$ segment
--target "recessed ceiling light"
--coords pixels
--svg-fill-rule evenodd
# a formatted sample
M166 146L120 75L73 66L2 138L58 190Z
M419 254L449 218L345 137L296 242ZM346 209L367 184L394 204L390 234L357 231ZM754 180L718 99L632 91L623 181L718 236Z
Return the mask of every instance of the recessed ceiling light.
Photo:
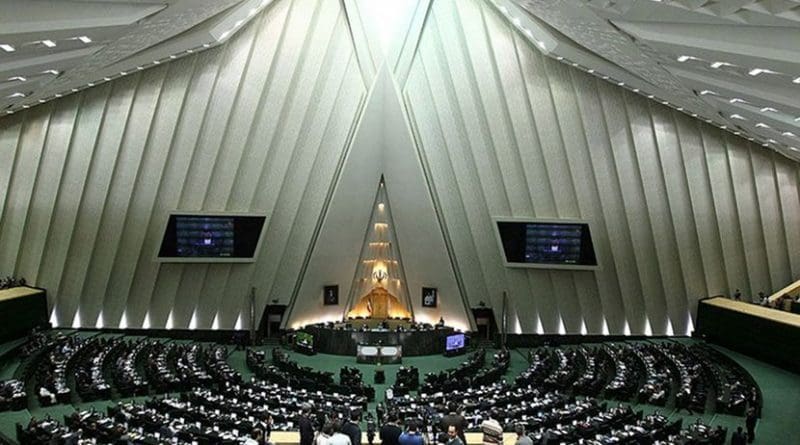
M785 131L787 132L783 132L782 135L788 137L795 137L797 136L793 133L789 131Z
M709 95L707 94L717 95L717 93L711 90L702 90L700 93L700 95Z
M640 89L636 88L635 87L632 91L636 93L639 93L640 91Z
M796 84L800 84L800 77L794 78L792 82Z
M591 74L592 74L596 71L593 69L589 69L587 72Z
M770 138L769 140L768 138L768 142L771 143L775 144L778 142L775 140Z
M691 117L696 117L694 118L698 117L698 114L697 113L693 113L692 112Z
M537 45L542 49L545 50L546 48L546 46L544 42L542 41L537 41Z
M682 63L687 61L690 60L697 60L697 58L692 56L686 55L682 55L677 58L677 61Z
M23 76L13 76L8 78L8 81L19 81L23 82L27 81L27 78Z
M764 107L759 111L764 112L772 112L777 113L780 112L776 109L772 107Z
M14 52L15 50L15 49L12 45L6 44L0 44L0 49L2 49L7 52Z
M209 48L211 45L208 43L204 43L202 46L205 48Z
M230 30L228 30L224 32L220 35L220 40L224 40L225 39L230 35Z
M733 104L734 103L746 103L748 102L743 99L739 98L733 98L728 101Z
M731 117L729 118L743 120L748 120L742 116L738 114L733 114L729 116Z
M45 101L45 99L39 99L38 102L40 103L44 103Z
M49 69L42 72L42 74L49 74L56 75L56 76L60 74L61 73L57 70L53 69Z
M77 92L79 91L78 88L72 88L71 91L73 92Z
M103 78L104 81L110 81L111 79L111 78L106 76L106 77Z
M747 73L752 76L757 76L763 73L772 74L779 74L776 72L768 69L760 68L753 68Z
M26 104L23 104L22 107L26 109L30 108L30 105Z
M87 36L79 36L77 39L86 44L91 43L92 41L92 39Z
M794 151L800 151L800 148L795 147L793 146L789 146L790 149Z
M51 48L56 46L56 44L54 41L47 39L43 40L40 42L47 47Z
M156 60L155 61L154 59L153 64L157 65L161 63L160 61Z
M609 76L605 75L603 75L602 78L604 80L609 80Z
M680 112L684 111L684 108L683 107L677 107L677 111L682 111Z
M755 125L756 128L772 128L769 125L762 122L760 122Z
M733 134L739 136L741 133L738 131L734 131Z
M734 65L726 62L722 62L718 61L719 62L715 62L710 65L711 68L717 69L723 66L732 66Z
M617 85L619 86L623 86L626 84L623 82L618 82Z
M27 94L22 92L15 92L7 96L7 98L23 98L27 96Z
M562 61L564 58L562 56L558 56L556 58L558 61Z
M56 93L55 96L57 98L61 98L63 95L60 93Z
M175 58L176 60L177 56L173 54L174 55L170 55L169 58L174 60Z
M142 70L145 68L141 66L137 66L136 69L141 71Z
M89 87L92 87L96 85L94 84L96 83L91 82L87 83L88 88Z
M512 19L512 23L518 27L522 26L521 25L521 20L517 17L515 17ZM239 26L238 24L235 26Z

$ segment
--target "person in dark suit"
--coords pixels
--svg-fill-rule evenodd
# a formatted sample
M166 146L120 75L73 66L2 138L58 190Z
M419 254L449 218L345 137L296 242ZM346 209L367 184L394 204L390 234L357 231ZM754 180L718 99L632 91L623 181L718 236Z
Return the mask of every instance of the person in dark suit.
M386 423L384 423L380 430L379 436L383 445L398 445L398 438L403 432L399 425L400 420L398 415L396 413L392 413Z
M747 437L743 431L741 425L732 435L730 445L746 445L747 441Z
M754 407L750 407L747 412L746 420L747 436L748 443L752 443L755 438L755 428L758 420L755 408Z
M360 413L357 411L353 411L350 416L350 420L343 425L340 431L348 436L349 436L352 445L361 445L361 430L359 425L360 417Z
M443 431L448 431L449 426L454 426L458 436L464 444L466 444L466 440L464 432L467 426L467 422L465 417L457 412L457 405L453 402L451 402L448 407L449 413L441 418L440 429Z
M306 405L302 407L302 411L298 420L298 427L300 434L300 445L312 445L314 440L314 436L315 430L309 417L310 413L310 407Z

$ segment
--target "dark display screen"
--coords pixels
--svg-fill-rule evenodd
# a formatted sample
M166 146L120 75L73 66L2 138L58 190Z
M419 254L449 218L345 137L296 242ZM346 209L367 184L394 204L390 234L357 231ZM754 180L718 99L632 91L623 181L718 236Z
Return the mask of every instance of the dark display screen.
M170 215L158 257L167 258L206 258L210 259L241 258L253 258L265 219L263 216L218 216L196 215Z
M588 225L581 223L549 223L527 222L509 222L497 221L498 227L503 246L505 256L508 263L596 266L597 262Z

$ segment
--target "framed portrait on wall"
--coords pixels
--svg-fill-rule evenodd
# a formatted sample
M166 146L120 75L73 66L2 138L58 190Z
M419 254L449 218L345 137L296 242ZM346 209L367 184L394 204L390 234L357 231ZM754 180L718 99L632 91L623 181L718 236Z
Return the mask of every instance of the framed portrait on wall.
M339 305L339 285L328 285L324 286L323 295L323 301L324 305Z
M422 307L428 307L432 308L437 307L438 303L438 289L431 287L422 287Z

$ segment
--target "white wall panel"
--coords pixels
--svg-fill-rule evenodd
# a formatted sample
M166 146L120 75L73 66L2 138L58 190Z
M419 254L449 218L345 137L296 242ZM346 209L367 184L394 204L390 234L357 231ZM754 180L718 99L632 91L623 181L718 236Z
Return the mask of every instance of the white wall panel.
M173 328L189 327L194 316L197 328L233 328L240 314L247 311L249 288L256 285L259 308L270 298L288 302L325 197L365 92L340 2L297 0L277 1L226 44L105 83L0 120L0 185L0 272L21 275L48 289L60 325L93 325L118 326L124 316L127 327L141 327L147 317L152 328L165 327L171 312ZM178 210L255 212L268 215L264 241L257 263L229 265L167 264L153 262L169 211Z
M688 312L695 310L697 297L741 290L748 295L777 288L795 278L791 255L797 245L797 164L716 128L542 55L486 1L435 1L403 91L452 246L470 303L489 301L499 313L501 292L508 291L515 306L510 312L525 332L535 332L540 319L544 332L557 333L561 321L568 332L578 332L584 320L589 332L600 332L605 320L611 333L644 333L648 324L654 334L686 333ZM592 272L503 270L500 248L494 240L493 216L578 218L590 221L600 268Z
M648 322L654 334L684 333L698 297L741 290L747 295L777 289L800 274L800 199L797 164L709 125L542 55L485 0L434 0L415 52L404 49L403 62L395 67L420 158L459 282L470 304L486 301L499 313L504 290L510 296L509 327L524 332L580 332L600 333L606 324L611 333L644 333ZM362 59L358 61L342 2L318 0L278 0L226 44L105 83L0 120L0 274L22 275L48 290L59 325L96 325L119 325L164 327L170 318L173 328L231 328L247 309L249 288L257 287L257 313L271 300L288 303L309 260L309 253L366 98ZM163 264L153 261L169 211L177 210L259 212L267 215L262 249L255 263L231 265ZM505 269L495 233L493 217L578 218L590 222L600 268L590 272ZM409 283L432 282L411 264ZM353 267L342 267L336 283L350 282ZM396 172L414 164L408 156ZM415 230L440 230L430 223ZM455 288L453 279L441 288Z

